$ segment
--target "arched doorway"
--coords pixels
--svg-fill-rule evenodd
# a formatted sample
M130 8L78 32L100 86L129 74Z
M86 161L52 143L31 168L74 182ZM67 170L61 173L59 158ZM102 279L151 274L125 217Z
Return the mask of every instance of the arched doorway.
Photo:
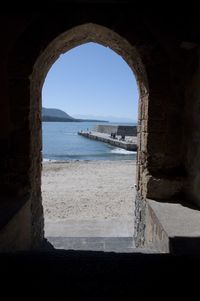
M34 66L34 69L31 78L31 101L34 102L37 100L38 110L36 110L40 115L41 120L41 90L47 73L52 65L62 52L64 53L76 46L89 42L95 42L110 48L121 56L127 63L135 74L140 93L139 112L142 112L142 105L143 107L143 112L146 107L143 102L148 100L148 85L144 69L141 60L134 47L133 47L124 39L114 32L102 26L91 23L75 27L72 29L62 34L53 41L38 58ZM137 154L140 154L141 136L137 135L139 140L138 145L139 150ZM139 168L137 174L137 185L139 188ZM140 127L141 113L139 113L139 129ZM39 125L38 129L41 133L41 124ZM41 149L41 139L39 144ZM41 159L41 152L40 154L40 161ZM34 110L33 114L35 114Z
M43 135L42 197L44 212L45 237L54 245L61 247L59 241L62 241L62 248L97 248L103 250L123 250L128 249L127 245L133 249L135 184L137 129L136 129L138 105L138 88L132 71L122 58L110 49L96 43L86 43L72 49L60 57L48 72L43 88L42 107L58 108L65 111L71 116L77 113L93 114L88 121L73 119L67 122L49 122L47 116L42 124ZM111 144L99 142L92 139L84 138L76 133L83 131L94 133L94 137L99 137L94 128L100 128L109 132L110 128L117 129L117 124L123 126L126 131L126 137L123 143L119 130L116 139L110 141L120 144L132 143L135 151L127 150ZM56 112L52 109L43 109L46 113ZM110 122L97 121L93 119L108 119ZM110 139L110 135L104 132L104 138ZM125 119L116 118L121 114ZM116 116L109 119L109 115ZM116 249L110 249L111 245Z
M89 10L85 7L69 9L67 14L59 12L52 15L41 12L24 18L19 30L13 31L11 38L6 34L6 48L2 61L3 87L5 108L3 108L5 123L2 140L4 146L3 153L0 192L7 207L11 208L8 219L3 218L6 224L1 233L1 245L8 249L20 249L37 247L43 239L43 217L41 201L41 105L40 101L42 83L49 68L63 50L86 41L96 41L109 46L122 55L133 68L140 83L140 102L138 146L138 174L137 181L138 197L136 201L138 208L138 221L143 223L142 227L137 229L137 232L143 231L149 222L141 213L148 203L147 198L158 200L168 200L187 191L190 174L184 173L185 164L184 135L185 126L184 117L186 90L186 86L188 79L185 61L189 66L196 61L193 56L195 49L189 52L188 43L181 43L182 38L177 31L177 37L170 39L172 32L166 32L164 24L158 22L161 26L158 32L154 17L140 13L137 18L133 18L132 12L125 6L107 8L98 10L91 6ZM63 40L63 34L70 34L69 41ZM93 24L102 24L104 27ZM192 66L190 70L195 71Z

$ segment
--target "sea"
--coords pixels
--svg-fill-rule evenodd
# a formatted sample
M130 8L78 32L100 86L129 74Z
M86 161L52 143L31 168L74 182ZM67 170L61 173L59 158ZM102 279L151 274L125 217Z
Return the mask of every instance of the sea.
M124 149L114 147L106 143L89 139L79 135L78 136L78 132L82 130L84 131L88 130L91 131L98 124L106 124L99 122L43 122L42 125L42 149L43 161L54 161L52 162L60 161L95 160L132 160L136 159L136 152L124 150ZM122 125L136 125L133 123L125 123ZM111 123L114 124L118 123Z

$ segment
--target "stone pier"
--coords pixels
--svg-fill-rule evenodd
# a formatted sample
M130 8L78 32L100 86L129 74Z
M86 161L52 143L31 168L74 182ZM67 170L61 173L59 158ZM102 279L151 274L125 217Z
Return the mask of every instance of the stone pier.
M135 136L127 136L124 141L122 140L120 140L120 136L116 136L116 138L115 139L110 137L110 135L105 133L95 132L94 131L90 132L81 131L77 133L84 137L94 140L102 141L103 142L108 143L116 147L117 147L128 150L129 151L137 151L137 137Z

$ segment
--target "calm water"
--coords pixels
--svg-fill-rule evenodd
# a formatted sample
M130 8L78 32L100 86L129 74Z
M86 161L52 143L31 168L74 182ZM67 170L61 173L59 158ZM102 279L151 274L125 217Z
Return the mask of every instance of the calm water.
M43 160L56 160L60 161L75 160L128 160L136 158L136 152L132 152L117 148L105 143L88 139L78 135L77 132L81 130L91 130L96 124L100 124L102 123L88 122L43 122L42 126L43 130Z

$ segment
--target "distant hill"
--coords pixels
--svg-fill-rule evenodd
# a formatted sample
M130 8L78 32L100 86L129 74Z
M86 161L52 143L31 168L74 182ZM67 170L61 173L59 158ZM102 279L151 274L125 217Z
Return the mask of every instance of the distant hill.
M51 108L42 108L42 121L75 121L76 119L72 117L63 111L59 109Z
M90 119L80 119L74 118L69 115L65 112L59 109L51 108L44 108L43 106L42 111L42 121L47 122L83 122L87 121L92 122L109 122L104 120Z
M125 117L121 117L109 116L110 115L106 116L99 116L87 115L83 115L77 114L73 116L74 118L83 119L91 119L102 120L102 119L106 120L111 123L111 122L116 123L132 123L137 124L137 120L134 120L134 117L133 119Z

